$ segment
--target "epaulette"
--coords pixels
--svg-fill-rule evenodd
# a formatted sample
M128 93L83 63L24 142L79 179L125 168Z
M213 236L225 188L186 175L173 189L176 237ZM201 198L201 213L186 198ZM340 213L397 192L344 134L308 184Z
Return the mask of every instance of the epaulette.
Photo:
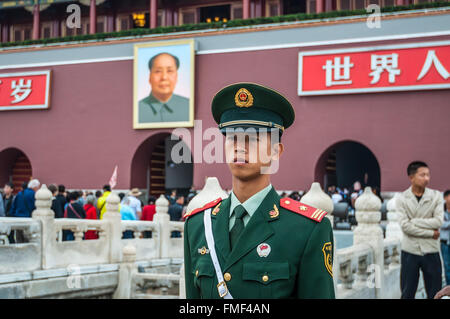
M315 221L320 222L327 214L327 212L308 205L294 200L289 198L282 198L280 201L280 206L286 209L296 213L302 215Z
M212 207L216 205L222 201L222 197L221 199L220 197L210 202L199 208L195 209L190 212L188 212L182 217L185 219L194 215L207 209Z

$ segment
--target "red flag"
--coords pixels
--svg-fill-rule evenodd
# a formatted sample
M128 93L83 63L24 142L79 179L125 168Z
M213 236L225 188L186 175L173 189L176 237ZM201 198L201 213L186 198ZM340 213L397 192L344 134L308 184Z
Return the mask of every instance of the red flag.
M109 183L109 184L111 187L112 190L116 185L117 183L117 170L118 166L116 165L110 180Z

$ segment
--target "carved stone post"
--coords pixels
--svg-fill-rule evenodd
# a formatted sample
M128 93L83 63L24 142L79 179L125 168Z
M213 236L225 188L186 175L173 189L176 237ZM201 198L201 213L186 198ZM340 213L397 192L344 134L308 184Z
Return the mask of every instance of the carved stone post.
M220 198L224 199L228 197L228 194L222 189L218 180L216 177L208 177L202 190L195 196L191 200L186 208L186 212L190 212L195 209L199 208L212 201L220 197Z
M332 226L333 224L333 218L332 214L334 206L331 197L326 194L321 188L320 184L317 182L313 182L310 189L301 199L300 202L301 202L319 209L326 211L327 213L326 217L330 220Z
M170 219L168 212L169 206L169 202L164 195L160 195L160 197L155 201L156 207L156 212L153 219L157 224L158 230L158 238L159 242L158 247L158 252L157 256L160 258L166 258L170 256L170 241L171 233L169 225Z
M375 267L370 267L370 269L374 269L375 287L375 294L376 298L383 298L384 278L384 259L383 236L383 232L380 225L381 215L380 209L381 207L381 201L378 197L374 195L370 187L366 187L363 194L355 201L356 214L356 218L358 225L354 230L354 245L363 244L369 244L373 250Z
M42 258L41 265L43 269L51 268L53 263L52 258L52 251L53 245L55 241L55 228L54 223L55 213L51 210L52 198L52 193L50 192L45 184L43 184L40 189L36 192L35 197L35 203L36 209L32 213L32 218L41 222L41 252Z
M118 285L116 290L113 296L114 299L130 299L132 294L133 286L133 276L137 271L137 267L135 263L136 259L136 248L129 244L123 248L123 262L119 265L118 281Z
M120 199L117 194L111 193L106 200L106 210L103 216L104 221L108 222L109 226L110 238L110 263L119 263L122 259L122 248L121 244L122 234L121 219L121 215L119 211L119 207Z
M331 227L333 227L333 217L331 214L334 208L333 202L330 196L325 193L321 188L320 184L317 182L313 182L310 189L301 199L300 202L304 203L327 212L326 218L330 219ZM336 292L337 290L337 275L339 270L335 262L336 258L336 239L333 234L333 243L334 241L333 250L333 266L332 273L333 271L334 286Z
M386 227L386 238L397 238L400 240L402 239L403 235L400 225L398 221L399 217L399 213L397 211L396 204L396 200L399 194L395 194L393 198L388 201L387 206L388 211L387 215L388 223Z

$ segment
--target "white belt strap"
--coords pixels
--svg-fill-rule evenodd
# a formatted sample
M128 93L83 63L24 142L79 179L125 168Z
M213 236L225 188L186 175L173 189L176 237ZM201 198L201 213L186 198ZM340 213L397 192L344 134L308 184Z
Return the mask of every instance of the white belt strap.
M208 247L213 264L216 274L218 282L217 288L220 297L226 299L233 299L233 298L228 290L224 280L219 262L216 254L215 247L214 238L212 233L211 220L211 208L204 211L204 219L205 235Z

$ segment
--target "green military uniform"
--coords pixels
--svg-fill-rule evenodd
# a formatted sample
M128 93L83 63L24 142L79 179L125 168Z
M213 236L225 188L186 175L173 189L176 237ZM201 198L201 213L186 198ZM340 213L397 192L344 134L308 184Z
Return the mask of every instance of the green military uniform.
M157 99L151 94L149 96L139 101L138 110L138 123L170 122L189 121L189 99L175 94L165 103L162 102Z
M246 298L335 298L332 270L333 235L331 224L325 216L326 212L288 198L281 198L272 186L269 185L241 204L233 193L226 199L218 199L185 215L184 244L186 298L217 298L224 297L223 290L217 289L226 285L226 292L235 299ZM225 88L218 93L212 101L213 115L222 130L232 127L256 127L270 129L279 129L282 133L293 121L294 113L289 102L278 93L268 88L249 83L238 83ZM211 226L215 250L224 282L219 284L212 258L212 252L206 240L204 218L206 213L210 214ZM233 227L238 222L237 206L242 206L248 214L242 220L245 226L231 249L230 238Z

